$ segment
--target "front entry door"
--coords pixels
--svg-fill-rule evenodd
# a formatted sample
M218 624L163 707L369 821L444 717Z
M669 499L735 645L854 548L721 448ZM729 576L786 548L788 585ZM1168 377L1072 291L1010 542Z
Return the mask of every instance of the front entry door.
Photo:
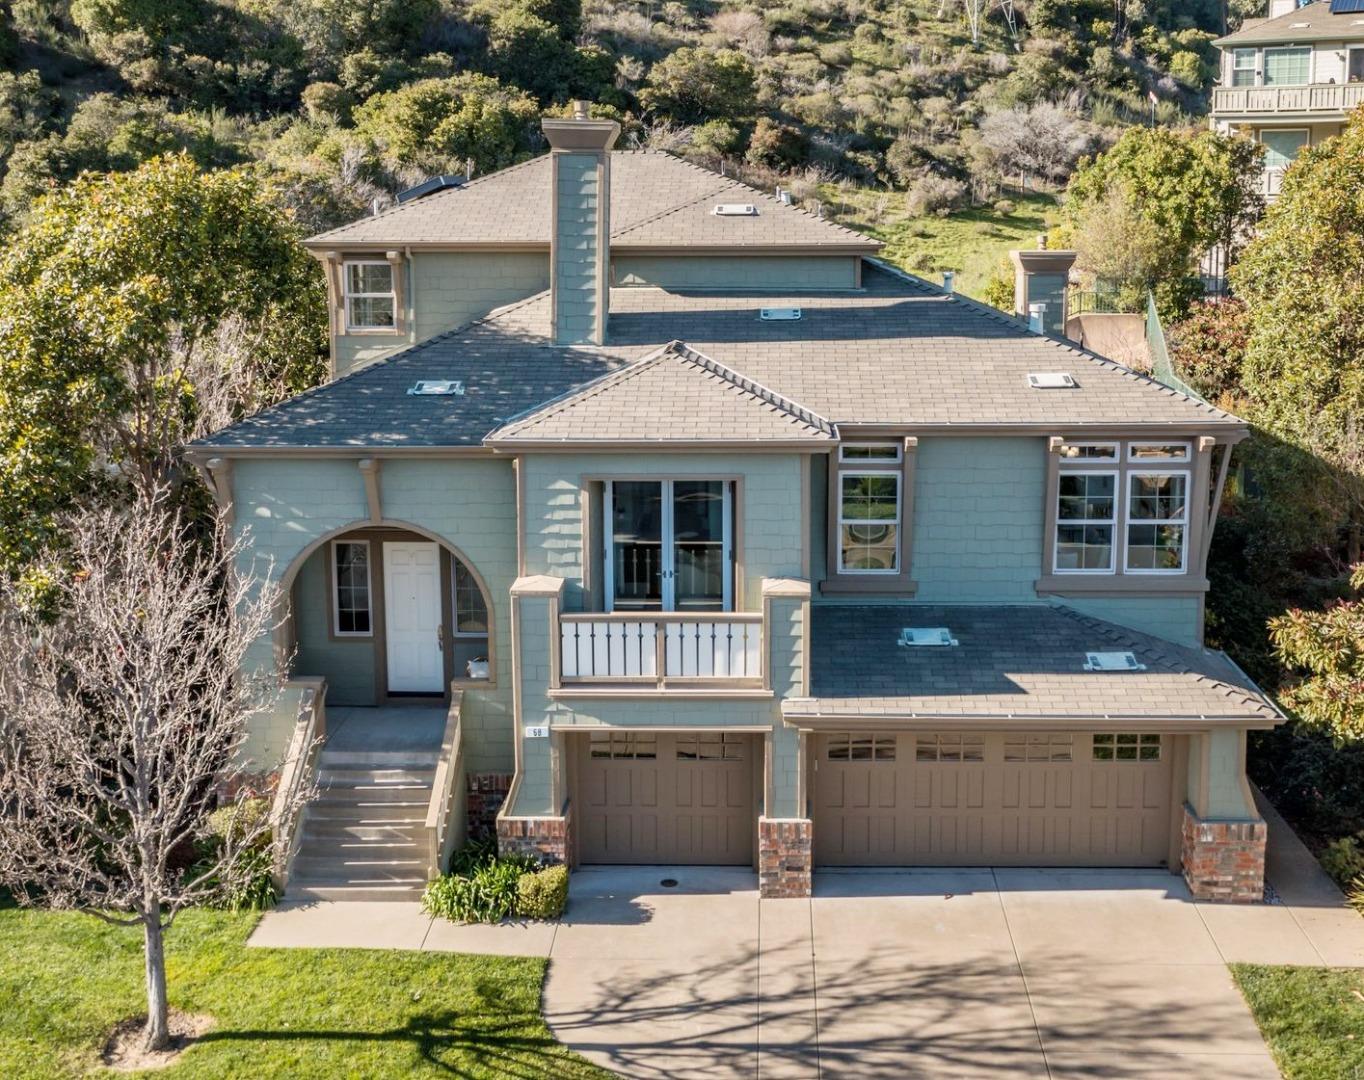
M434 542L384 542L383 547L385 594L385 620L388 690L392 693L441 693L443 689L443 637L439 550Z

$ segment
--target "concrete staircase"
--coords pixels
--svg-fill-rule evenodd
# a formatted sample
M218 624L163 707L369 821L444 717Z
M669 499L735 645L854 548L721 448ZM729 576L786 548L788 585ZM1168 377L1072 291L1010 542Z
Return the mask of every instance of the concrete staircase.
M373 901L418 899L427 881L428 842L425 823L432 790L438 753L417 751L336 751L323 749L319 759L318 796L303 812L300 842L286 887L286 899Z

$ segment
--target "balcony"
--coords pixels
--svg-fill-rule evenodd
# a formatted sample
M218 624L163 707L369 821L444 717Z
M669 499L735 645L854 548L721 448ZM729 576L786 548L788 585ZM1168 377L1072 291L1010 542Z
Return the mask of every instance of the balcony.
M765 686L763 613L736 613L634 612L567 614L559 616L558 638L559 650L558 685L567 688L606 684L655 690L724 688L761 689Z
M1318 117L1322 119L1343 118L1350 111L1364 102L1364 81L1340 84L1314 84L1285 86L1214 87L1211 110L1214 117L1229 119L1240 117Z

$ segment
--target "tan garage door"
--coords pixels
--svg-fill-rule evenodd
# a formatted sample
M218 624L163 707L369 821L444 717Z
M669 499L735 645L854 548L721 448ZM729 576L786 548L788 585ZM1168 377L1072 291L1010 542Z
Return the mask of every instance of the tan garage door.
M582 863L751 864L756 820L753 799L754 741L751 735L731 733L674 734L618 731L581 736L574 803Z
M814 844L816 861L828 865L993 865L1156 866L1166 862L1170 843L1172 738L1148 733L930 733L827 734L816 739Z

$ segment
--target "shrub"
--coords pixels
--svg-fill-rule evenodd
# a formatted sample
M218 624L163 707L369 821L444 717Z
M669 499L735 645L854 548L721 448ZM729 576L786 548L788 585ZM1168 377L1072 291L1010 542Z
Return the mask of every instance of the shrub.
M422 898L423 909L430 914L465 923L497 923L515 914L518 882L523 873L535 863L529 857L505 857L482 863L467 874L453 874L440 877L428 884Z
M247 872L240 887L220 890L211 905L216 908L236 912L268 909L278 900L278 891L274 877L274 857L272 835L267 832L251 847L241 852L239 865ZM239 837L269 812L270 804L265 798L249 797L219 808L210 815L205 833L194 843L196 859L186 870L186 879L197 878L216 857L223 844L231 837Z
M1364 915L1364 876L1354 878L1346 891L1347 901L1357 911Z
M1249 321L1246 305L1239 300L1229 299L1219 303L1198 303L1191 305L1188 316L1171 326L1170 343L1172 358L1180 374L1206 397L1214 401L1228 393L1240 391L1241 371L1249 336Z
M567 866L557 865L522 873L517 882L516 914L524 918L551 919L559 917L563 912L567 903L569 876Z
M922 216L949 210L960 204L967 194L967 185L961 181L948 177L933 175L927 175L914 182L906 198L906 210L913 216Z

